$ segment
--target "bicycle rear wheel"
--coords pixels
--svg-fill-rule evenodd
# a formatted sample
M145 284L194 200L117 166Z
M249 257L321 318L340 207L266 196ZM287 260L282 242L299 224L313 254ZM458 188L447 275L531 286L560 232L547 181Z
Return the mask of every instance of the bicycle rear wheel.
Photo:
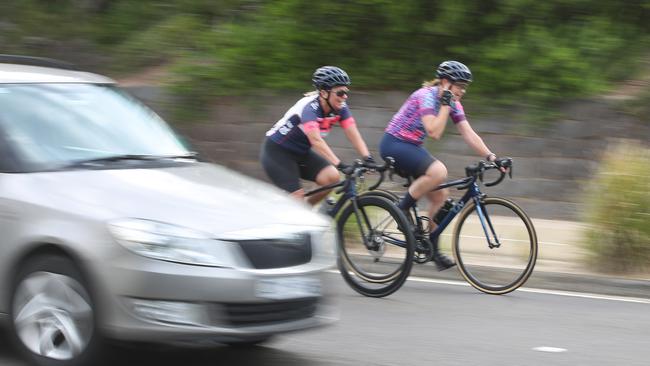
M538 246L536 234L530 218L514 203L506 199L495 197L482 198L478 207L475 202L471 201L460 214L453 236L453 252L462 276L476 289L489 294L503 294L513 291L525 283L532 273L538 253Z
M339 269L345 281L356 291L366 296L375 297L383 297L391 294L400 288L410 273L412 262L414 238L404 213L391 202L383 197L370 196L356 198L356 210L354 200L344 208L337 220L337 226L339 237Z
M394 193L386 190L380 189L376 189L371 191L367 191L361 194L361 196L377 196L385 198L392 202L396 204L399 202L400 198Z
M405 215L406 218L413 229L414 239L414 257L413 259L415 263L422 264L426 263L431 260L431 256L432 248L427 245L428 241L422 240L429 236L423 227L422 220L429 219L426 217L417 218L417 213L414 208L410 208ZM378 189L370 191L367 191L360 195L361 197L372 196L377 196L385 198L397 205L401 199L397 195L389 191Z

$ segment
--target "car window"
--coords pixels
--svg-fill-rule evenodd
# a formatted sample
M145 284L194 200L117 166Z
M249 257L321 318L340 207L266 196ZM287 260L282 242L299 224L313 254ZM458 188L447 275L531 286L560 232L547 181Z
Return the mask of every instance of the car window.
M45 168L66 165L75 161L121 155L141 155L174 156L189 154L188 150L165 122L149 109L117 88L106 85L82 84L12 84L0 86L0 125L8 143L20 158L30 164Z

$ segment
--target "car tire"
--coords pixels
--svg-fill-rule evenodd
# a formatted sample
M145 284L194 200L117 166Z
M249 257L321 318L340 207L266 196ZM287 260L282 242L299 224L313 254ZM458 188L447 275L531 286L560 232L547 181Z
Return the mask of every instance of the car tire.
M272 337L272 336L268 335L270 336L264 336L251 339L232 341L225 342L225 344L231 347L236 348L246 348L258 346L263 344L269 341Z
M100 337L97 332L95 303L92 298L86 282L81 273L73 261L63 256L48 254L32 258L22 265L16 276L11 297L11 336L16 347L32 364L40 366L72 366L92 364L100 349Z

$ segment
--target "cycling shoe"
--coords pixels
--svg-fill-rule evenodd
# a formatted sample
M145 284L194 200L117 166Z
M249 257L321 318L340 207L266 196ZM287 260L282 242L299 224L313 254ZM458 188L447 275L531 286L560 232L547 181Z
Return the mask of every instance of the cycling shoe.
M443 254L439 252L435 252L431 259L435 264L438 270L438 271L442 271L452 267L456 265L456 263L450 258Z

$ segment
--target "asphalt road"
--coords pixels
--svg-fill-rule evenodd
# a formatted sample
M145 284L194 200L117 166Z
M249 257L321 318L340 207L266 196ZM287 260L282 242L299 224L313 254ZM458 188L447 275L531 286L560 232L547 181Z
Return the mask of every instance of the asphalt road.
M245 349L218 347L208 350L167 349L163 350L121 350L111 355L109 364L148 366L269 365L277 366L369 365L648 365L650 361L650 300L599 295L523 289L504 296L485 295L460 282L418 278L409 281L396 293L385 299L365 298L349 290L337 274L331 274L330 279L339 287L340 321L331 327L281 336L264 346ZM0 366L27 365L4 347L0 347Z

